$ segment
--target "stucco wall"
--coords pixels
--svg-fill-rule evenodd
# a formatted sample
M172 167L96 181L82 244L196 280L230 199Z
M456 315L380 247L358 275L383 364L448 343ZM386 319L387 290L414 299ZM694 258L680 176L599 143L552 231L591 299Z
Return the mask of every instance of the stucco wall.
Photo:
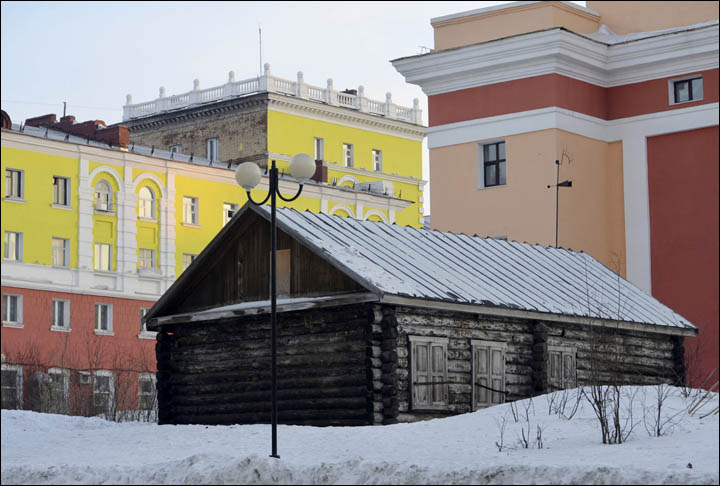
M633 32L642 32L689 25L718 19L719 4L715 1L621 1L586 1L586 7L601 14L601 23L607 25L614 33L622 34Z
M560 180L572 179L573 188L560 188L559 201L559 245L567 248L582 249L610 268L625 276L625 250L622 162L622 147L620 142L610 144L554 129L506 137L507 185L478 189L478 145L481 141L439 148L430 150L431 197L433 202L432 225L434 229L486 236L505 236L511 240L550 245L555 244L555 189L546 186L556 182L556 169L555 160L560 159L564 149L575 159L569 164L565 159L560 169Z
M699 327L701 336L687 341L688 354L692 356L699 345L700 357L696 367L689 370L690 379L696 386L711 371L718 368L718 316L719 310L718 215L718 126L647 138L651 242L652 282L653 295Z
M502 8L475 14L433 22L434 34L434 49L439 50L446 49L499 39L515 35L549 29L555 27L563 27L574 32L585 33L594 32L599 26L596 16L556 1L550 2L540 2L517 6L512 8Z

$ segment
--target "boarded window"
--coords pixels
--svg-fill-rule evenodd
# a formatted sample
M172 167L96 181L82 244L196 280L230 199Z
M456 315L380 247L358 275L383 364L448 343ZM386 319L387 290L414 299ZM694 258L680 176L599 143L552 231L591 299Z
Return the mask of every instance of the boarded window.
M448 401L447 370L447 338L410 336L412 371L411 377L412 383L412 409L447 409Z
M570 347L554 346L548 346L548 379L551 390L556 389L574 388L576 385L576 350Z
M471 340L473 352L472 380L473 384L473 401L474 409L481 408L505 402L505 362L506 344L501 342L481 341Z

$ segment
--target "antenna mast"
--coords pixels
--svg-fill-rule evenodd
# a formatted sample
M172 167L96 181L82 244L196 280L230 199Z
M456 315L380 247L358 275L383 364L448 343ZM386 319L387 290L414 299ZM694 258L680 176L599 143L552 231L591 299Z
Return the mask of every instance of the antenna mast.
M262 33L260 23L258 27L259 31L259 45L260 65L260 74L262 77L263 72L262 53Z

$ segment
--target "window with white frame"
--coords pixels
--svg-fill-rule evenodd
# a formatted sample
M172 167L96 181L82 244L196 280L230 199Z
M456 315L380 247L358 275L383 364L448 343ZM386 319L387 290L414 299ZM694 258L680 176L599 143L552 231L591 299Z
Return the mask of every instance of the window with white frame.
M187 196L183 196L183 223L197 225L199 220L198 215L198 198Z
M70 330L70 301L65 299L52 299L52 330Z
M495 186L506 185L506 164L505 141L482 144L478 145L480 150L479 157L480 161L478 175L478 187L491 187Z
M1 368L1 405L2 409L22 409L22 366L14 364L2 363Z
M237 211L238 209L238 205L234 203L223 203L223 225L227 224Z
M192 254L184 253L183 256L183 269L187 269L190 266L197 256L196 254Z
M24 171L16 169L7 168L6 171L6 186L5 199L13 199L22 200L24 195Z
M112 245L103 243L96 243L94 246L95 250L94 257L94 269L100 271L111 271L112 251Z
M671 80L671 104L675 104L701 100L703 99L703 81L702 76L694 76L681 79Z
M182 146L179 144L174 145L170 146L169 151L172 153L181 153L182 149Z
M113 308L112 304L95 303L95 332L100 334L105 333L111 334L113 331Z
M574 388L576 385L576 352L575 348L566 346L558 346L548 345L548 380L551 391L559 389Z
M94 207L96 211L111 212L113 208L112 204L113 202L113 192L109 183L104 180L99 180L95 187L94 198Z
M49 404L48 411L51 413L67 413L69 408L69 371L66 369L54 367L48 370L48 375L50 379L49 386Z
M314 140L314 160L324 160L324 139L322 138L315 137Z
M23 296L15 294L3 294L2 301L2 320L3 326L10 327L23 327Z
M138 215L140 218L151 219L155 219L155 195L151 188L144 186L139 190L138 197Z
M372 152L373 167L375 171L381 172L382 170L382 152L381 150L373 149Z
M155 250L149 249L140 248L138 251L138 269L149 268L155 268Z
M354 167L354 149L352 144L343 143L343 162L346 167Z
M481 408L505 402L505 357L507 344L500 342L472 340L472 357L473 409Z
M69 239L53 237L52 240L52 250L53 266L65 267L69 266Z
M6 231L4 239L4 260L22 261L23 233L18 232Z
M93 401L95 414L100 414L109 413L112 408L114 400L114 376L111 371L99 370L94 372L93 381Z
M448 338L420 336L409 336L411 353L412 408L416 410L429 409L446 409L448 404L447 365L447 350Z
M207 158L210 162L214 162L219 161L219 140L216 136L216 138L211 138L207 140Z
M145 411L154 410L157 404L156 397L156 376L152 373L142 373L139 375L138 386L138 401L139 409Z
M65 177L53 176L53 204L60 206L70 206L70 179Z

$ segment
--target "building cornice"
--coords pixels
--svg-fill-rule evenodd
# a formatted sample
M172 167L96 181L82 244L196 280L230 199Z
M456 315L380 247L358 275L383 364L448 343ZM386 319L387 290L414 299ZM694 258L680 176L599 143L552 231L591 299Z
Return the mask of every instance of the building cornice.
M231 115L237 112L243 112L266 111L268 102L267 92L221 101L215 101L200 105L194 105L171 111L162 112L148 117L124 121L119 124L128 126L131 133L135 133L160 128L167 126L191 122L204 118L216 118L220 116Z
M718 24L683 31L665 33L624 43L609 45L560 28L513 36L503 39L394 60L393 65L409 83L419 85L428 96L470 88L548 74L559 74L603 87L610 87L718 68Z
M613 142L621 140L630 134L641 133L645 137L718 125L719 106L718 102L612 120L606 120L557 107L550 107L430 127L428 131L428 148L430 149L499 138L550 129L558 129L586 137L606 142Z
M399 137L421 142L425 136L425 127L397 120L382 117L378 115L372 115L347 109L282 95L270 93L268 109L274 111L330 123L340 124L354 128L365 130L370 130L391 136Z
M369 177L379 180L388 180L405 184L418 185L422 189L428 182L414 177L409 177L381 172L372 171L360 168L349 167L333 162L325 161L328 170L354 175ZM266 158L290 162L291 156L283 154L275 153L270 152Z

